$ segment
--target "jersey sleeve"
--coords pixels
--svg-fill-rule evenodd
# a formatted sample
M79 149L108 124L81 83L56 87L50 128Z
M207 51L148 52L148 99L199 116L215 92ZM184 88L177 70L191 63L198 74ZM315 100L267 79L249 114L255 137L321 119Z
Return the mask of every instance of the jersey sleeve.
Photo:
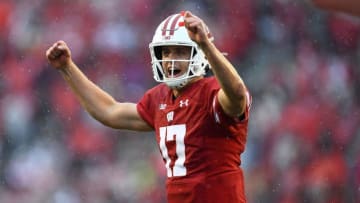
M142 119L146 122L153 128L154 128L154 114L153 99L152 101L150 92L146 92L144 95L137 104L137 110Z
M244 113L239 117L231 117L226 114L220 104L218 100L218 89L215 94L212 94L211 102L212 100L211 107L211 112L212 112L216 123L221 124L228 123L226 124L233 123L244 122L248 120L249 118L249 114L251 106L252 100L252 98L248 90L246 92L246 107Z

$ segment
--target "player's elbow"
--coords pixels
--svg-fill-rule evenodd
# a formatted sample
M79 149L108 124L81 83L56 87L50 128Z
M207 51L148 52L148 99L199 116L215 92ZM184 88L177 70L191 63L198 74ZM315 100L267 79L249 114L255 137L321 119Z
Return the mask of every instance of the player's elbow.
M243 83L241 82L238 83L236 87L235 92L232 99L231 98L232 102L234 111L233 112L234 115L232 116L238 116L243 114L245 110L246 106L247 98L246 94L246 89Z
M238 83L234 85L233 100L234 98L235 103L243 103L246 99L246 88L243 82L241 81L238 82Z
M114 123L113 125L112 111L113 105L107 105L109 106L96 107L91 108L91 107L86 108L86 110L90 115L92 117L99 122L104 125L109 127L113 127Z
M92 117L99 122L104 125L107 126L111 127L111 120L105 111L104 112L94 111L96 110L87 109L87 111L91 116Z
M237 117L241 115L245 112L246 102L246 91L244 87L238 86L240 87L235 90L237 91L233 91L232 94L225 94L223 98L221 93L219 96L220 103L222 104L222 105L226 114L232 117Z

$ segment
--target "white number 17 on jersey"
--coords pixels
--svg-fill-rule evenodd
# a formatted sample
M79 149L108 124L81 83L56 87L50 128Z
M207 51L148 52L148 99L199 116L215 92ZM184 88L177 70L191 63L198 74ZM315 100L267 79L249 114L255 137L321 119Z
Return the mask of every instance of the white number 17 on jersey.
M167 175L168 177L177 176L185 176L187 172L185 166L184 167L185 157L185 149L184 140L186 133L186 126L185 124L181 124L179 125L174 125L162 127L160 127L160 132L159 130L160 136L160 148L162 155L166 162ZM170 159L166 145L166 141L173 141L175 138L176 148L176 156L177 158L172 168L170 168L171 159Z

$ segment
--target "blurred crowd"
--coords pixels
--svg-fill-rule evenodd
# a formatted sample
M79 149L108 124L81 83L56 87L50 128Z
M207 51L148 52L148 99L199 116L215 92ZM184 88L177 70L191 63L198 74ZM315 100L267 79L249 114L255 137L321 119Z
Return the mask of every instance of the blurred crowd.
M156 203L165 202L165 170L153 133L138 133L107 128L92 119L81 107L57 71L49 66L45 58L45 50L59 39L65 40L71 49L74 60L88 77L120 101L137 102L146 90L156 85L152 78L148 45L158 24L169 15L187 9L204 19L215 37L215 44L228 55L247 85L253 97L247 146L246 151L242 156L248 202L307 203L325 203L360 202L360 19L342 14L334 14L314 8L307 0L198 0L194 1L138 0L31 0L1 0L0 5L0 203L88 203L143 202Z

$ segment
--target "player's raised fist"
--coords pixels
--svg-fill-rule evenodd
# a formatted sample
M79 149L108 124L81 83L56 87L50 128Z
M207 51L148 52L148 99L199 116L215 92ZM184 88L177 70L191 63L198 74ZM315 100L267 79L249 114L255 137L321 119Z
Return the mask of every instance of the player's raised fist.
M183 15L184 15L184 19L185 27L187 28L190 39L194 41L200 45L209 40L212 41L212 37L207 26L202 19L201 19L195 15L193 15L190 11L186 11Z
M64 41L58 41L52 45L46 52L46 56L50 64L51 65L55 68L57 69L61 69L67 67L71 62L71 52L70 50Z

